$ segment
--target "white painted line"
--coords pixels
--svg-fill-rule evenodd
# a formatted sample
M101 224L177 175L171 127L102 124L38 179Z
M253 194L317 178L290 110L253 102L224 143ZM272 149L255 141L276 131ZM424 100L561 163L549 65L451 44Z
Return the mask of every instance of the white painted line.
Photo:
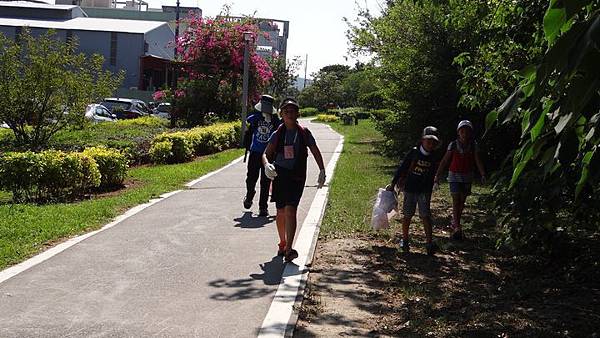
M45 251L25 261L1 271L0 272L0 283L1 283L25 271L34 266L43 262L73 246L80 242L112 227L120 223L147 208L176 194L184 190L178 190L160 195L157 199L153 199L146 203L134 207L128 210L123 214L117 217L111 222L105 225L100 229L72 238ZM236 159L224 167L200 177L200 178L186 184L188 187L201 181L241 161L242 157Z
M321 223L326 205L329 191L328 185L333 176L335 168L343 147L344 139L342 135L333 155L326 168L326 184L322 189L318 189L310 208L309 212L304 221L294 245L299 254L298 258L293 261L297 264L286 264L283 272L282 279L271 305L259 331L258 337L272 338L277 337L290 337L297 322L298 310L293 307L300 303L308 276L306 269L313 259Z

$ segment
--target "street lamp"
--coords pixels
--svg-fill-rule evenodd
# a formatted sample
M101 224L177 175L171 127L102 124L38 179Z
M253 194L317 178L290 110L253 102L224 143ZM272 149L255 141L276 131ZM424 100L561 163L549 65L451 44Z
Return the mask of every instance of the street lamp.
M246 120L248 101L248 93L249 71L249 52L250 44L253 39L253 33L248 31L243 33L244 41L244 53L243 76L242 101L242 126L240 140L240 147L244 146L243 144L244 136L246 129Z

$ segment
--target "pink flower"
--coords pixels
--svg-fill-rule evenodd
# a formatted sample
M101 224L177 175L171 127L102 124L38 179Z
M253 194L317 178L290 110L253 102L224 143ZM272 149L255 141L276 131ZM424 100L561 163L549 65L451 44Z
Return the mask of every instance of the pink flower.
M165 99L165 93L162 91L155 91L157 92L153 93L153 100L156 101L163 101L161 100Z

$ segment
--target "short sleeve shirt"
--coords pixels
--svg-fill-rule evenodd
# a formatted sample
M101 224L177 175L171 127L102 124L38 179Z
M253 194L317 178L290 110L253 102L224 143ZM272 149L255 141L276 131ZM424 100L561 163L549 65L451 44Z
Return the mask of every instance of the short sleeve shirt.
M254 152L263 153L265 150L269 140L271 134L275 131L279 124L279 120L272 118L271 121L266 121L262 114L263 113L256 113L251 115L247 118L247 122L254 127L252 142L250 147L250 151Z
M288 169L293 170L300 148L300 139L302 136L298 129L292 130L286 129L284 137L284 147L287 146L293 145L294 149L294 158L288 159L285 158L283 153L277 152L275 158L274 164L282 167ZM309 130L305 128L304 131L306 132L307 146L311 146L316 145L316 141ZM274 144L276 141L277 133L273 132L269 140L269 143Z

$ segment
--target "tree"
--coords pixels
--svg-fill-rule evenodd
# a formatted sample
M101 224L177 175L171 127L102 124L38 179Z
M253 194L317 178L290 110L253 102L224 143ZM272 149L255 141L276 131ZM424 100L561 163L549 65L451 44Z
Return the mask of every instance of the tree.
M519 74L517 88L500 107L487 115L486 122L489 128L498 123L519 125L521 137L507 164L499 174L496 204L504 218L508 239L517 242L531 244L551 250L555 248L557 239L564 238L567 231L588 228L595 231L599 230L600 204L600 157L598 150L600 143L600 135L597 131L600 126L600 29L600 3L591 0L579 1L561 1L551 0L540 25L543 29L544 40L538 42L546 50L541 60L522 69Z
M259 33L258 27L254 24L251 18L241 21L229 21L223 18L216 19L197 17L192 17L187 21L188 27L175 43L180 57L182 75L177 82L178 89L172 93L172 99L176 100L176 105L184 114L189 126L207 123L207 117L211 111L224 118L233 118L237 116L235 112L239 110L242 85L245 41L244 33L249 32L253 38L249 50L250 55L249 74L249 98L256 101L265 87L273 76L271 69L266 61L256 53L255 41Z
M312 74L313 78L313 83L302 91L300 95L300 102L303 106L307 106L319 108L323 108L329 104L333 104L337 106L346 106L346 94L344 91L343 82L348 76L352 72L350 67L345 65L330 65L322 68L316 73Z
M116 75L102 69L103 58L97 54L87 58L84 54L76 54L77 40L59 41L54 31L50 31L38 38L34 38L27 29L18 36L18 42L7 38L0 33L0 120L6 122L13 132L18 145L33 150L38 150L46 146L52 135L71 124L82 123L84 110L87 105L112 94L122 81L123 74Z
M453 24L449 19L451 12L451 2L429 0L413 1L396 0L387 2L387 6L379 17L372 17L368 11L361 11L358 22L350 24L348 34L354 53L360 55L365 54L373 56L373 62L376 66L373 70L373 76L377 78L379 89L364 97L367 102L371 100L375 103L382 102L395 112L379 125L386 138L385 149L388 154L395 155L405 152L414 142L415 138L426 125L435 125L439 126L454 125L464 114L457 109L457 104L459 95L456 83L460 76L458 67L453 64L453 59L469 44L460 39L454 38L458 30L469 32L466 28ZM454 129L444 128L444 139L448 139ZM476 25L466 18L464 25ZM468 36L464 39L469 42Z
M300 65L299 57L296 57L289 62L287 62L284 58L275 56L267 60L274 76L270 80L266 89L268 94L272 95L277 101L280 101L286 97L290 96L291 97L296 96L297 93L294 86L296 75Z

